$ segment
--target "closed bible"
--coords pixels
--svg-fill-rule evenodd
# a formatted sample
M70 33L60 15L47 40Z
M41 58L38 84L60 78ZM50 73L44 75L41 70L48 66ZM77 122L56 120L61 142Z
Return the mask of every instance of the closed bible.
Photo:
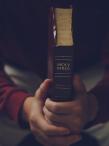
M50 23L50 30L52 33L52 35L48 34L50 35L49 39L51 40L51 45L49 46L48 55L48 78L52 79L53 80L53 84L50 89L49 94L49 96L52 100L57 101L69 101L73 99L73 88L72 84L73 78L73 63L74 59L73 54L73 45L74 43L73 38L72 19L73 13L73 9L71 5L63 6L64 7L59 6L59 8L56 4L56 6L52 7L50 11L50 18L51 16Z

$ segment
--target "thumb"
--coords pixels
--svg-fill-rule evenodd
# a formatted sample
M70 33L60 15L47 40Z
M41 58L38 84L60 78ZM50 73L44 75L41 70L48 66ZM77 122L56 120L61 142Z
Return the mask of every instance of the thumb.
M47 79L43 81L40 86L35 93L35 97L36 97L40 99L45 99L45 97L50 86L51 86L52 82L52 80L51 79Z
M86 93L86 89L84 84L81 79L79 75L74 75L73 80L73 89L76 95L78 94L82 94Z

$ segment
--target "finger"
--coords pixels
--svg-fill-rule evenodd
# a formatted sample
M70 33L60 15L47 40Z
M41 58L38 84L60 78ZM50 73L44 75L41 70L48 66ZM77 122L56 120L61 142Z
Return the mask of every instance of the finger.
M50 111L44 106L43 111L46 118L49 122L54 123L59 123L57 124L61 123L62 126L62 123L67 123L67 122L69 119L69 115L57 114L54 113ZM71 117L71 116L70 115L70 117Z
M61 127L50 124L45 120L43 116L40 116L37 121L37 123L34 117L34 120L31 120L31 124L35 126L33 127L36 127L36 130L38 128L39 129L46 135L52 136L56 135L60 135L58 136L63 135L68 135L70 132L68 128Z
M52 83L52 80L50 79L46 79L45 81L44 79L44 83L43 81L40 86L37 90L35 94L35 97L39 98L43 98L46 94L49 88Z
M70 133L69 130L69 129L63 127L59 127L54 125L48 124L45 122L43 122L43 126L45 127L41 128L40 126L41 130L47 135L50 136L55 136L58 135L56 136L68 135Z
M80 134L81 130L82 126L81 128L81 121L82 121L79 115L80 114L73 114L73 116L70 115L61 115L55 114L49 111L48 110L45 106L43 110L44 112L44 116L45 114L46 120L50 123L55 124L59 126L63 126L69 128L72 132L74 134ZM72 118L73 117L73 120ZM69 124L70 123L72 124Z
M77 101L62 102L57 102L50 100L52 99L47 98L46 102L45 103L45 107L50 111L56 114L58 114L62 115L60 114L65 115L72 114L73 110L73 108L74 110L78 103Z
M80 76L79 75L75 75L73 78L73 88L76 94L84 94L86 91L85 86L80 78Z

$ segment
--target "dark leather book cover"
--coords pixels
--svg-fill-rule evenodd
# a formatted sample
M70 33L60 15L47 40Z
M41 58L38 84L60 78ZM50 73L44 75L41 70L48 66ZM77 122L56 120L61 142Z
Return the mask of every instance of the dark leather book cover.
M72 9L70 8L71 9L64 8L56 9L55 14L53 10L53 7L50 12L50 21L49 38L50 42L49 40L48 58L48 78L54 79L53 80L53 85L50 90L49 95L52 100L59 101L67 101L72 100L73 96L73 89L72 85L73 75L73 44L72 33ZM69 24L67 23L71 23L71 24ZM70 15L70 19L69 17Z

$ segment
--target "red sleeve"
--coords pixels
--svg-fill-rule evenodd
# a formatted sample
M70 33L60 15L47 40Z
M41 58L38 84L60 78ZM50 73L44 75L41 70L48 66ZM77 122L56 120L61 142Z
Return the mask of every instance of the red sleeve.
M102 60L104 67L104 74L102 80L90 91L92 92L96 95L98 102L98 108L99 106L98 115L95 121L95 123L96 123L109 121L109 36L108 36L104 43L103 47L101 53L102 51Z
M18 115L20 108L24 101L26 97L30 96L30 94L25 91L18 88L9 78L5 73L3 70L3 67L0 61L0 111L6 111L12 119L16 120L18 119Z

